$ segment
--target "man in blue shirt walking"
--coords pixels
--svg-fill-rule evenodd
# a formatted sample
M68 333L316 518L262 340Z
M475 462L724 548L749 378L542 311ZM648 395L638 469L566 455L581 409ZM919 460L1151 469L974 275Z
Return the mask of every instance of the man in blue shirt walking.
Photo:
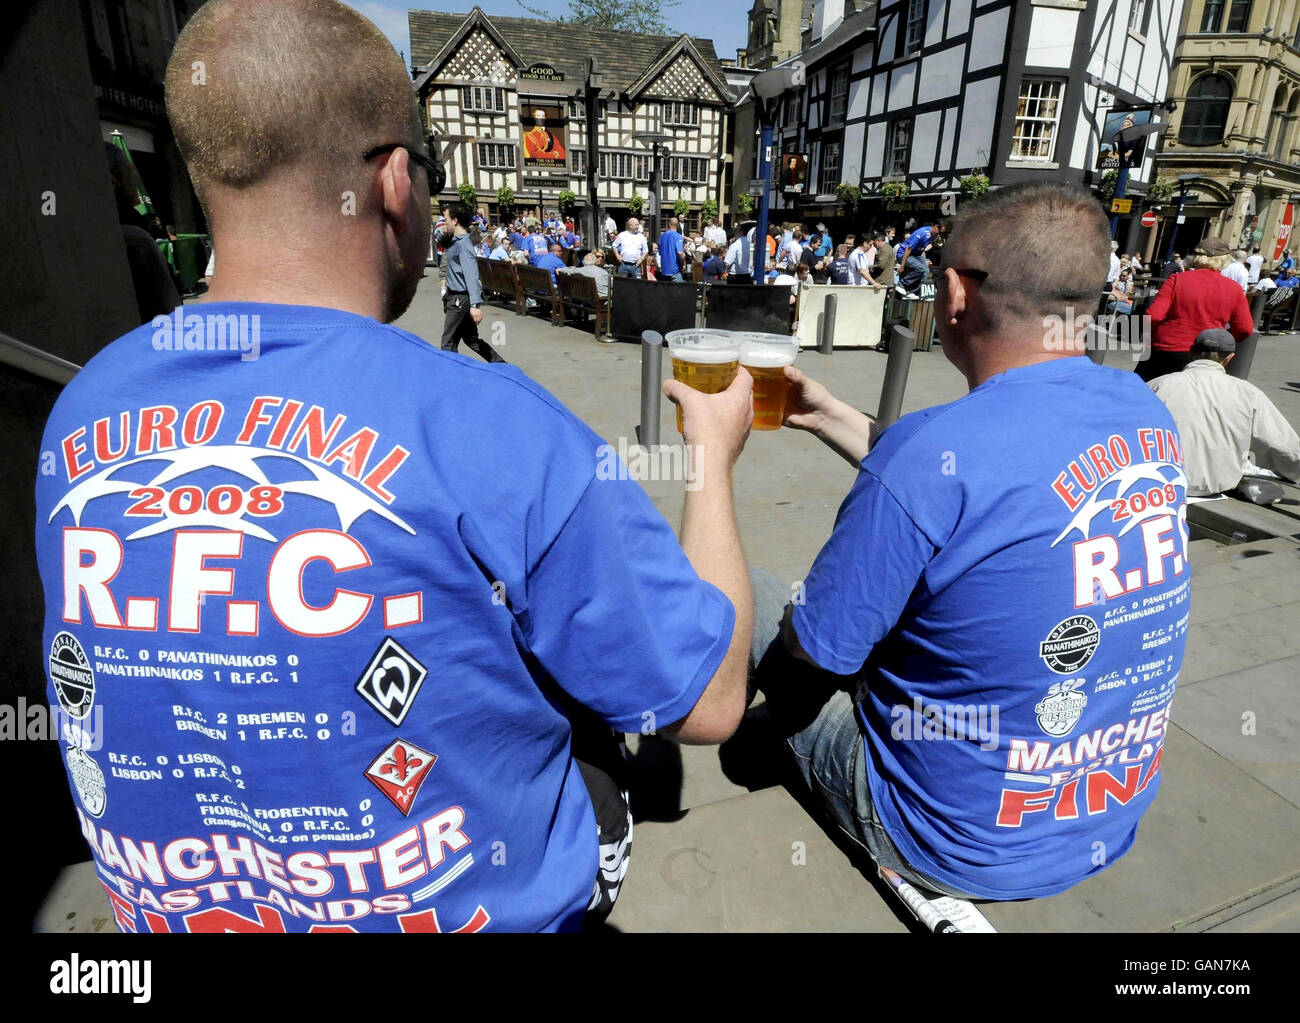
M1053 895L1100 871L1133 847L1139 821L1157 795L1168 717L1186 641L1190 573L1184 508L1187 486L1180 441L1171 414L1134 374L1094 364L1081 353L1086 324L1070 337L1071 308L1090 308L1109 253L1109 227L1093 195L1066 186L1027 183L992 192L958 214L938 282L935 313L945 355L965 377L971 392L954 403L909 414L884 430L793 367L787 368L794 404L785 425L811 431L860 471L806 580L801 600L781 614L788 588L759 592L756 630L757 681L800 770L826 815L878 862L928 890L1001 901Z
M934 240L941 232L941 227L936 221L918 228L906 237L903 243L903 250L899 261L904 265L895 289L899 294L914 299L919 289L929 275L929 266L926 256Z

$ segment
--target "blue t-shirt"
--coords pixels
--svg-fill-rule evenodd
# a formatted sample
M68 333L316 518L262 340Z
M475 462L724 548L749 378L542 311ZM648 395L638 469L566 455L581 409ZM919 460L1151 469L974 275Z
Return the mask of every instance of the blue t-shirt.
M903 241L904 250L910 250L909 257L924 258L925 250L932 242L932 231L928 226L916 229Z
M524 236L519 232L512 232L508 235L512 248L519 249L524 248Z
M558 930L579 927L598 873L598 841L591 800L570 752L570 724L560 709L561 690L622 731L665 726L687 715L724 657L735 617L729 600L693 572L666 522L600 438L518 369L442 351L408 332L336 309L212 302L177 310L187 319L226 317L250 351L167 350L174 336L148 323L107 346L61 393L43 437L55 464L36 481L37 553L45 597L50 702L70 713L60 739L80 824L123 930Z
M1176 427L1166 408L1136 376L1072 356L1004 372L953 403L908 415L884 431L863 466L806 581L806 603L795 608L793 623L802 646L822 669L859 678L858 703L871 795L888 835L911 866L948 885L990 900L1048 896L1098 872L1131 848L1140 818L1156 797L1167 716L1183 657L1189 602L1184 472Z
M522 246L529 254L530 263L536 267L540 258L548 254L550 243L545 235L538 233L534 233L523 238Z
M720 280L727 274L727 267L725 261L717 256L713 256L704 262L702 269L704 278L711 280Z
M683 251L683 238L679 232L672 230L666 230L660 236L658 241L661 267L663 274L672 275L680 273L680 258Z
M537 259L532 265L549 271L553 281L555 280L556 270L563 268L567 265L560 257L548 252Z
M831 263L829 270L831 283L838 285L848 285L853 283L852 276L852 267L848 258L838 258Z

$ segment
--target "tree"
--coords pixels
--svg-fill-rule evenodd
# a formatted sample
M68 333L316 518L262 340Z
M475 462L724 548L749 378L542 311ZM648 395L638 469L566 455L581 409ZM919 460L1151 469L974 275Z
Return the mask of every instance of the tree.
M569 0L569 12L567 16L535 8L519 0L519 6L531 14L548 21L587 24L596 27L645 34L672 34L664 15L665 10L679 6L681 0Z

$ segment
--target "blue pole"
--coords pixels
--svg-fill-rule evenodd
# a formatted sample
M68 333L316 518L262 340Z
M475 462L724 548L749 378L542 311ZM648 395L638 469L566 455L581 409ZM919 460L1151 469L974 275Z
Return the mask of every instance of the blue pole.
M1115 191L1113 196L1114 200L1125 198L1129 174L1127 159L1123 159L1118 174ZM1119 217L1119 213L1112 213L1110 224L1112 240L1117 237ZM1117 138L1117 147L1121 144Z
M762 284L765 280L766 241L769 213L769 197L771 182L771 150L773 142L773 125L764 110L760 142L760 153L759 176L763 182L763 191L760 199L758 219L755 231L753 263L755 284Z

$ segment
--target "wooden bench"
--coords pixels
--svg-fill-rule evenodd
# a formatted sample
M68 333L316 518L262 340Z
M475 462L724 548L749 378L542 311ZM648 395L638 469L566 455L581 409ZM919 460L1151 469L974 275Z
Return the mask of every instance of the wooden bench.
M476 260L479 271L484 298L493 295L514 305L516 313L522 315L524 311L524 304L514 264L507 260L494 260L477 256Z
M537 302L543 312L548 312L553 326L559 326L563 319L563 312L558 291L549 271L545 269L528 265L518 264L515 269L525 313L527 312L526 300L530 298Z
M609 298L599 296L595 280L590 276L574 272L557 271L556 281L565 316L576 325L585 326L588 315L595 317L592 324L594 338L599 339L609 333Z
M1297 304L1300 287L1292 287L1285 289L1290 293L1275 304L1271 305L1266 301L1263 313L1256 327L1261 334L1270 333L1283 333L1293 331L1297 322ZM1268 297L1272 298L1277 292L1270 292Z

